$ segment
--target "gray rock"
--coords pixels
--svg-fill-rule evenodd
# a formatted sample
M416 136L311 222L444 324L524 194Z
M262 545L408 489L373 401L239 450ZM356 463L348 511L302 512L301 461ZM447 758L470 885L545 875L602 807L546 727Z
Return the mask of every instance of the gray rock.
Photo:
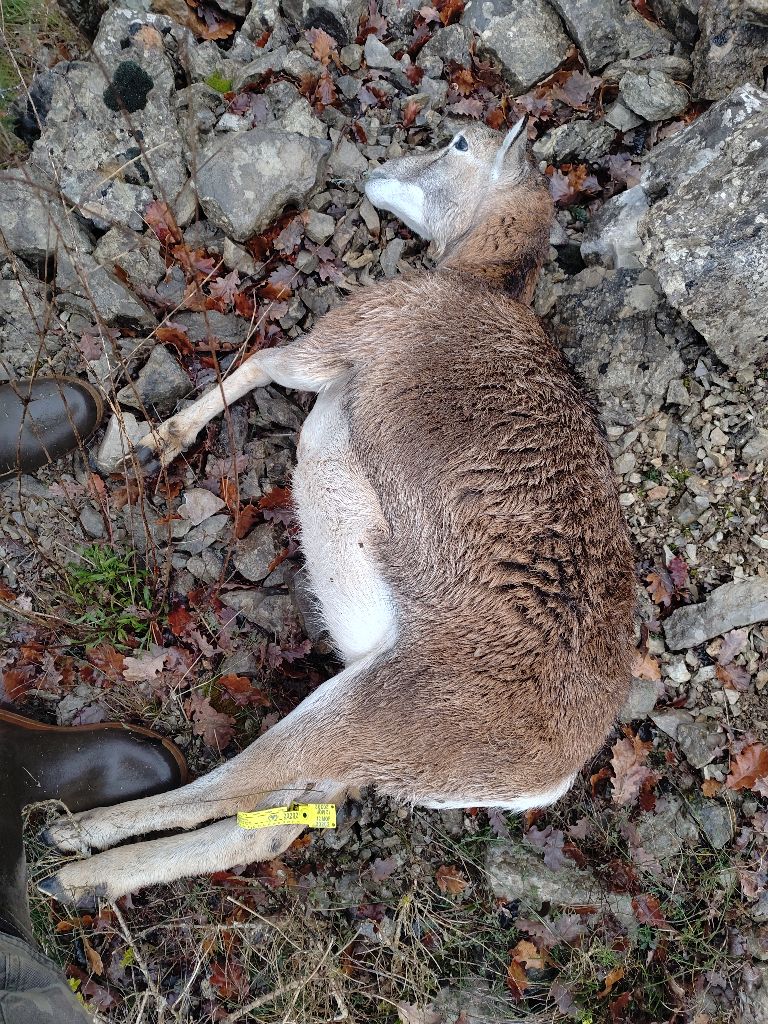
M629 692L626 701L619 713L619 722L627 722L644 718L653 710L658 696L656 683L651 680L632 678Z
M140 213L141 198L150 190L155 197L169 202L181 222L191 218L195 210L189 194L183 195L188 177L175 109L175 72L168 49L177 45L170 31L177 24L165 16L113 7L102 18L94 44L92 62L70 62L66 74L55 76L50 108L41 136L32 149L31 162L49 176L54 176L73 201L95 209L90 215L98 224L113 223L113 213L124 226L121 211ZM152 86L147 90L131 85L125 87L130 114L128 118L105 87L119 69L132 81L138 74Z
M685 129L652 149L644 164L641 185L652 199L662 192L670 193L721 156L730 144L733 136L743 130L751 131L754 126L763 123L768 114L768 95L750 84L736 89L726 98L715 104Z
M581 248L582 257L588 265L598 264L609 269L637 268L641 266L638 256L642 243L638 231L638 224L649 208L647 196L641 186L638 185L609 199L590 221L584 233Z
M420 51L416 64L423 65L424 61L436 58L443 62L463 66L468 66L470 61L470 44L472 40L472 32L465 25L454 24L438 30Z
M671 708L666 710L651 714L650 717L659 730L673 739L677 738L678 731L681 726L688 726L694 723L693 715L683 709Z
M282 71L288 51L284 45L273 50L265 51L259 51L259 55L253 60L240 69L233 79L233 89L238 91L250 85L257 85L268 75L276 74Z
M402 29L407 29L412 27L414 13L424 6L423 0L380 0L379 5L381 12L392 25L396 25Z
M605 422L633 426L637 419L661 408L668 380L683 376L684 368L675 337L661 332L657 323L658 309L639 309L632 303L635 286L645 284L644 272L629 270L604 271L593 266L566 280L552 315L553 322L563 328L566 356L597 393Z
M514 94L524 93L533 85L553 72L562 63L570 44L558 19L545 0L470 0L463 13L462 24L477 34L480 49L498 60Z
M734 834L733 816L729 807L713 799L697 798L690 804L689 810L694 819L699 825L713 849L718 850L724 849L732 841Z
M322 64L300 50L293 49L288 52L283 65L283 73L294 79L299 81L306 76L319 77L322 72Z
M704 165L691 174L668 195L654 203L639 229L646 244L639 258L656 273L668 301L701 333L717 356L728 365L739 368L756 363L768 355L768 239L762 225L765 196L768 189L768 115L765 110L766 95L762 94L760 106L738 126L715 157L703 156Z
M213 311L199 312L185 312L174 315L173 320L184 328L191 342L196 344L204 341L208 342L219 341L230 347L237 347L244 342L249 331L249 322L233 314L225 314Z
M128 384L117 393L117 400L123 405L145 412L155 411L162 416L172 412L179 400L189 394L193 386L188 376L178 363L163 345L157 344L153 349L147 361L134 382Z
M400 65L392 56L388 48L373 34L369 34L366 38L364 49L364 57L367 65L372 68L400 70Z
M692 65L688 58L680 54L660 54L658 55L648 55L638 58L620 60L608 66L601 72L601 76L605 81L620 82L627 72L642 73L648 73L652 71L659 71L676 81L685 82L689 81L692 73Z
M165 275L165 262L161 255L159 242L151 235L143 235L126 228L114 227L107 231L97 242L93 254L98 263L108 271L114 270L115 265L124 271L132 285L152 287Z
M223 603L252 622L271 635L287 635L294 631L298 625L292 599L286 595L268 595L257 589L236 589L220 593L220 597Z
M385 277L390 278L396 276L398 269L398 264L402 256L405 246L404 240L399 238L393 238L387 245L381 255L380 262Z
M666 28L674 34L678 40L687 46L692 46L699 32L698 20L699 0L655 0L653 9Z
M708 722L681 723L677 730L676 740L687 760L692 767L699 769L712 762L723 750L725 743L724 735L717 732L714 723Z
M13 267L8 265L0 270L0 381L28 376L34 372L66 369L59 364L69 353L77 351L69 340L57 318L52 314L45 284L29 273L21 260Z
M39 265L51 257L58 263L63 260L73 260L92 251L90 240L74 218L67 215L58 197L58 192L50 181L33 167L26 166L14 170L0 171L0 208L2 212L2 228L4 243L10 251L27 260Z
M64 253L58 261L56 271L56 286L59 291L56 302L60 308L82 313L85 317L92 317L95 313L106 325L119 325L129 323L150 327L155 326L155 318L149 310L122 281L98 263L92 255L84 253L76 256Z
M622 77L620 85L620 94L623 101L631 110L648 121L659 121L674 117L687 107L689 100L687 89L675 82L664 72L656 70L645 72L628 72Z
M113 414L108 422L106 430L93 461L98 471L104 475L108 475L119 470L124 460L129 454L133 447L137 445L149 430L148 424L143 420L139 420L132 414L128 412L122 412L120 418Z
M768 0L745 0L742 14L743 20L750 24L768 26Z
M629 897L605 892L591 872L568 863L555 871L546 866L537 852L515 842L500 842L489 845L486 857L485 870L492 893L499 899L519 901L530 911L539 911L545 902L561 907L586 906L593 905L606 907L628 928L636 929Z
M356 182L368 169L368 162L355 145L350 140L337 134L337 141L331 154L328 166L328 178L342 182ZM332 139L335 131L331 131Z
M237 543L233 556L233 563L242 576L253 583L265 579L269 572L269 568L276 555L273 527L268 522L255 526L245 538Z
M577 119L554 129L537 141L533 147L534 156L539 160L560 162L573 158L581 161L594 162L607 153L616 136L615 128L605 123L594 123L587 120Z
M80 523L86 536L90 538L97 539L104 537L105 535L104 523L100 514L90 505L86 505L81 511L78 517Z
M199 555L221 537L232 526L232 518L227 514L218 514L207 518L197 526L187 532L176 544L176 550L186 552L192 555Z
M768 620L768 580L761 577L752 577L746 579L725 584L712 591L704 602L676 609L663 623L667 646L674 651L694 647L728 631Z
M224 562L220 554L209 547L205 547L197 554L191 556L186 562L185 566L188 572L201 581L208 584L213 584L222 580L224 568Z
M318 27L329 33L341 47L353 42L357 36L360 19L365 5L364 0L303 0L302 11L302 22L306 28Z
M328 240L334 233L336 225L334 218L328 215L312 210L308 215L305 230L306 235L313 241L317 243L322 243Z
M735 87L749 83L762 88L765 80L765 69L768 64L768 27L739 19L731 0L700 0L699 21L700 35L693 52L693 93L695 97L707 100L717 100L723 98Z
M768 429L762 428L758 428L755 433L744 446L741 453L742 460L746 463L753 462L764 461L768 460Z
M247 39L257 40L262 36L265 29L273 30L280 20L280 0L253 0L251 7L241 27L241 32Z
M350 43L341 48L340 54L340 58L343 65L350 70L355 71L359 69L361 65L363 53L363 48L355 43Z
M617 100L606 110L605 117L606 122L616 128L619 132L624 133L636 127L642 123L642 118L629 109L621 99L617 98Z
M642 815L636 826L638 837L645 852L653 857L664 867L680 856L685 848L695 847L699 840L698 828L687 812L686 805L680 797L671 795L657 801L655 810Z
M223 500L204 488L190 488L185 492L184 499L178 510L179 514L193 527L197 526L203 521L221 510L225 504Z
M197 172L196 187L200 202L208 217L235 241L244 241L267 227L290 202L302 208L308 198L323 184L328 159L329 145L323 141L294 133L282 132L264 128L258 128L210 142L204 150Z
M635 11L629 0L552 0L552 5L562 18L569 33L579 47L591 72L599 71L608 64L623 58L640 56L648 52L665 54L671 51L673 39L666 31L650 23Z

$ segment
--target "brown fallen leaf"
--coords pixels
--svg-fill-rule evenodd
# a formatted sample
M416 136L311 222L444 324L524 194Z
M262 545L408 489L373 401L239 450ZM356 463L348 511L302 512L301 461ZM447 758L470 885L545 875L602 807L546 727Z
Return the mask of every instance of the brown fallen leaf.
M632 906L635 916L640 924L646 924L658 928L668 928L668 924L660 908L659 900L651 894L641 894L631 899Z
M651 681L659 681L661 677L660 665L657 659L653 657L650 653L636 650L630 674L639 679Z
M604 981L604 987L598 994L598 998L604 998L610 993L613 988L624 976L625 972L623 966L618 965L608 973Z
M123 676L126 681L133 682L154 681L162 670L166 659L166 653L160 649L159 653L141 652L137 657L127 656L124 659Z
M524 967L516 960L512 959L509 964L507 973L506 982L507 987L513 1000L518 1001L522 998L528 986L528 980Z
M703 781L701 788L703 795L708 798L711 798L715 796L720 792L721 784L714 779L708 779Z
M731 759L731 769L726 781L727 788L735 790L750 788L754 789L762 782L764 787L768 776L768 748L757 742L748 744L742 750ZM763 792L762 788L757 792Z
M184 708L192 723L194 734L202 737L205 743L213 749L223 750L228 746L234 734L234 727L235 719L230 715L216 711L208 698L203 696L199 691L194 691L190 697L184 703Z
M541 952L534 943L528 940L520 940L511 952L512 959L520 963L527 969L543 969L545 965L545 960Z
M461 874L458 869L454 866L441 865L437 870L435 875L438 887L443 894L457 895L464 891L468 886L468 882Z
M637 799L646 780L655 780L656 774L644 764L650 746L633 737L618 740L612 749L611 765L614 773L612 799L615 804L622 806L632 803Z
M102 958L98 952L93 947L87 937L83 936L82 941L83 947L89 968L92 974L99 976L104 975L104 967Z

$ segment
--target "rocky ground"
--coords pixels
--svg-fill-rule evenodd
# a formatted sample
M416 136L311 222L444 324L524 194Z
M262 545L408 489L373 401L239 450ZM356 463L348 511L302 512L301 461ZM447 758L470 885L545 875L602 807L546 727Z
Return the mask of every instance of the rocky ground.
M308 397L270 387L237 403L167 472L149 482L109 473L133 440L257 349L303 334L354 286L431 263L429 250L400 224L378 214L361 195L360 176L381 160L446 138L463 118L480 118L501 129L527 110L535 154L550 181L559 214L535 304L599 401L638 552L637 652L631 696L613 735L564 801L519 819L496 812L422 812L393 807L369 794L345 808L337 831L304 835L281 860L148 891L78 918L42 901L35 907L40 937L99 1021L401 1021L405 1024L474 1024L521 1019L714 1024L768 1020L768 624L768 402L768 251L765 198L768 181L768 10L764 0L551 0L380 0L226 0L220 4L136 0L108 8L67 0L66 9L95 40L89 61L55 61L51 48L17 116L30 158L0 175L0 379L63 371L89 376L109 397L110 419L90 452L0 485L0 599L4 613L1 694L34 713L69 724L117 717L151 725L177 740L197 772L233 755L335 671L328 648L303 617L301 559L290 507L290 474ZM36 846L37 811L28 829L33 872L47 873L52 861Z

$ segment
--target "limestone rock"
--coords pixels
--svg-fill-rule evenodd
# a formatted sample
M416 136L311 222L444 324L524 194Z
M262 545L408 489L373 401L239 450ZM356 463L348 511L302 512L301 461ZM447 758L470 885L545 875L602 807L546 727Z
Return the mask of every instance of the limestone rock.
M581 248L582 257L587 264L598 264L609 269L637 268L641 266L638 257L642 244L638 231L638 224L649 208L647 196L642 187L638 185L609 199L591 220L584 233Z
M699 32L698 20L699 0L654 0L654 11L667 29L675 35L678 40L687 46L692 46Z
M739 16L739 8L729 0L700 0L699 19L700 35L693 52L693 94L697 99L716 100L723 98L735 87L750 83L762 88L765 80L765 68L768 63L768 26L755 23Z
M169 201L179 219L190 218L195 210L181 196L188 177L174 105L175 75L168 47L175 42L169 32L177 24L169 18L151 13L138 13L115 6L104 15L93 48L93 62L71 62L65 75L55 76L48 116L32 153L32 164L61 183L62 190L100 230L112 224L142 228L141 216L149 196Z
M123 405L143 411L155 411L161 416L172 412L179 400L187 395L192 389L192 384L186 373L163 345L157 344L153 349L146 363L139 373L136 380L128 384L117 393L117 400Z
M492 843L488 848L485 867L490 888L497 898L518 901L528 910L539 911L545 902L561 907L600 905L607 907L625 926L636 928L629 897L605 892L590 871L568 864L555 871L546 866L538 853L517 842Z
M561 162L570 159L590 162L594 162L607 153L616 136L615 128L606 123L595 123L582 119L576 119L568 123L561 125L549 132L534 144L533 152L536 159L541 160Z
M752 577L747 579L724 584L711 592L703 602L676 609L663 623L667 646L674 651L694 647L728 631L768 620L768 580L761 577Z
M712 163L728 148L734 135L744 130L749 131L768 117L768 94L750 85L737 88L726 98L716 103L684 130L653 148L644 165L641 183L651 199L662 192L671 193L680 185Z
M552 0L552 5L562 18L569 33L579 47L591 72L595 73L610 63L626 57L634 57L649 53L669 53L673 42L672 38L665 30L654 25L638 14L628 0Z
M252 582L262 581L268 575L270 566L276 555L273 527L268 523L263 523L254 527L244 539L238 542L234 552L233 559L234 565L243 577Z
M737 128L730 122L727 103L715 116L729 133L714 155L707 147L693 167L677 165L684 179L666 196L654 203L639 229L645 244L639 259L656 273L668 301L702 334L715 354L727 365L738 368L756 363L768 355L768 238L765 199L768 188L768 96L758 92L759 100ZM751 104L751 97L742 90L736 105ZM698 127L694 138L699 142L703 129ZM661 154L655 164L655 174L664 158ZM677 144L688 148L684 137ZM706 116L711 125L713 108Z
M138 420L132 413L122 412L120 417L113 414L108 422L106 430L97 452L93 459L94 464L98 471L104 475L108 475L117 471L132 450L149 431L148 424L142 420Z
M551 74L562 62L569 48L569 41L563 30L559 20L545 0L472 0L466 5L461 23L477 33L481 50L496 58L500 63L504 74L515 94L523 93L536 83Z
M469 48L472 41L472 34L466 26L458 24L454 24L438 30L420 51L417 63L422 66L424 62L435 58L445 63L465 66L469 66L470 54Z
M291 203L301 207L324 181L329 149L327 142L294 133L257 128L228 137L212 139L206 146L198 169L196 187L199 200L207 216L235 241L244 241L264 229Z
M668 382L683 375L684 369L674 334L661 331L658 311L662 296L656 294L653 306L648 309L648 294L635 289L651 282L642 271L626 270L605 271L593 266L566 280L552 316L554 323L560 328L567 358L597 393L605 422L633 426L638 419L661 407Z
M621 79L620 94L625 104L638 115L648 121L659 121L671 118L682 112L688 105L689 99L687 90L678 84L662 71L652 70L647 72L627 72Z
M396 70L400 70L400 65L392 56L388 48L374 34L369 34L366 38L364 50L364 58L369 68Z

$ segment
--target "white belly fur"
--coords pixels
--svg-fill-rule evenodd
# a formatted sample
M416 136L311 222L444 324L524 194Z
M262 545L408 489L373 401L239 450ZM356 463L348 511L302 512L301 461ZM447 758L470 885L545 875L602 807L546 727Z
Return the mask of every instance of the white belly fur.
M319 602L324 621L332 640L345 663L350 664L369 654L385 650L394 644L397 634L397 616L393 596L372 555L371 536L382 528L382 515L377 496L350 449L349 424L342 405L342 386L336 386L319 395L303 426L298 447L298 459L293 478L293 495L301 528L301 540L311 587Z

